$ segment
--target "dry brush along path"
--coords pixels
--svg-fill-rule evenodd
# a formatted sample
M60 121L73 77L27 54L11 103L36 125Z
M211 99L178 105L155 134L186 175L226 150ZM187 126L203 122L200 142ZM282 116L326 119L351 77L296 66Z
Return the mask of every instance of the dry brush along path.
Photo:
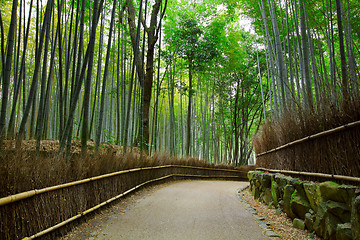
M128 239L243 239L263 240L269 239L265 234L264 228L260 227L251 214L245 209L243 204L239 200L236 195L239 188L244 187L249 184L245 182L227 181L179 181L149 188L142 190L131 197L127 198L118 204L106 210L101 214L80 226L72 232L62 238L64 239L97 239L101 240Z

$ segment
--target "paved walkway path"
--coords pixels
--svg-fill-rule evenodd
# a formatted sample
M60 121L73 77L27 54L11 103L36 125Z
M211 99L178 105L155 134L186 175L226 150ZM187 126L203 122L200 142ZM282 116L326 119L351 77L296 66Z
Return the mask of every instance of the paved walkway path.
M169 240L202 239L206 240L217 239L229 239L258 240L269 239L263 234L263 230L256 222L252 216L243 206L236 195L237 190L247 184L243 182L225 181L179 181L168 184L164 187L160 186L156 187L152 193L140 199L124 213L112 216L110 221L93 233L91 239L107 240L124 239L150 239L159 240L164 239Z

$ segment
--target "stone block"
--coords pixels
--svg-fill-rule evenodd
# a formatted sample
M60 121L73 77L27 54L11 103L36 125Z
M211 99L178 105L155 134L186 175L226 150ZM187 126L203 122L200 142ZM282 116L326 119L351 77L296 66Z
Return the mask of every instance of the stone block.
M263 199L266 204L268 204L272 203L273 200L271 190L270 188L265 188L264 195L263 194Z
M360 239L360 196L355 197L352 204L351 215L351 223L352 233L353 239Z
M303 220L296 218L294 218L293 221L293 227L297 228L298 229L304 230L305 228L305 224Z
M305 216L304 222L307 229L311 232L315 231L314 230L314 227L313 227L315 219L315 215L313 215L310 213L306 213Z
M329 200L325 202L325 203L329 212L340 219L342 223L346 223L351 221L351 214L350 210L347 206L346 204Z
M261 186L263 189L270 188L271 186L271 176L270 174L262 173L263 174L259 174L260 178L260 182Z
M250 171L247 173L247 177L250 182L252 181L253 177L253 176L255 173L255 171Z
M307 199L303 194L305 194L304 192L300 192L297 190L295 190L291 197L291 202L290 200L292 212L296 214L295 215L301 219L305 219L305 214L309 211L310 207L310 205Z
M339 224L337 225L336 234L336 240L353 240L352 234L351 225L350 223L346 223L344 224Z
M312 209L316 212L320 203L321 199L321 196L319 186L318 184L308 182L303 184L304 190L310 205Z
M324 203L320 203L318 209L315 220L314 225L314 229L317 234L325 239L335 240L336 238L336 233L337 225L342 223L341 220L331 213L329 211L328 206Z
M356 187L344 185L339 185L333 182L328 181L326 182L320 183L319 187L321 195L324 201L328 200L332 200L333 201L347 204L350 209L351 207L351 203L353 198L355 197Z
M288 180L290 177L279 174L276 174L274 177L274 181L276 182L278 186L278 190L280 198L282 198L282 197L284 193L284 189L287 184L288 186Z
M294 218L295 216L291 208L291 197L295 190L295 188L291 185L286 185L284 189L283 202L284 202L283 207L284 211L290 218Z
M278 184L274 181L272 181L271 186L271 193L274 206L278 207L276 206L278 206L279 197Z
M340 202L341 202L341 199L338 195L338 187L339 185L333 182L327 181L326 182L320 183L319 186L321 197L325 200L323 201L330 200Z

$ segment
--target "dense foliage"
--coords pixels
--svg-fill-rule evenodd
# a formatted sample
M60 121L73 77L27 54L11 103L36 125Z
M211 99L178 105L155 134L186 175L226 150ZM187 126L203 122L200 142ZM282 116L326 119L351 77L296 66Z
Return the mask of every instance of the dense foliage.
M271 87L269 108L271 117L254 139L255 152L258 154L303 138L360 120L359 109L359 60L360 54L358 50L359 42L358 33L359 27L358 1L327 0L323 1L283 1L263 0L256 7L251 2L243 1L243 7L253 14L258 19L254 23L258 32L264 36L267 48L268 83ZM321 172L344 175L359 176L359 164L360 152L358 147L360 139L358 137L359 127L354 127L317 139L296 144L282 150L258 158L258 163L263 166L274 168L304 171Z
M261 119L261 105L257 69L255 36L238 26L238 11L234 3L225 4L215 1L198 2L176 1L74 1L41 1L13 1L1 2L2 53L1 58L1 95L2 103L0 123L1 139L37 139L37 149L41 147L41 139L60 139L60 153L67 145L70 150L71 139L80 138L83 144L82 154L86 154L86 140L96 139L96 149L102 141L128 146L138 146L146 152L161 151L180 156L191 155L212 161L240 164L246 163L252 152L249 140ZM264 50L259 50L261 69L265 67Z
M32 0L8 0L0 2L1 50L1 90L0 139L36 139L39 151L42 139L60 139L60 153L65 150L69 153L72 139L80 138L83 144L82 153L87 154L87 140L94 139L97 150L101 141L126 146L139 146L145 153L168 152L173 156L192 156L215 162L246 164L253 158L251 139L263 121L269 123L262 128L268 131L285 119L294 119L293 123L296 134L273 136L280 141L261 140L261 133L254 144L259 152L308 134L337 125L337 121L329 123L328 119L340 112L347 116L355 111L352 103L358 100L359 75L358 69L360 25L359 2L354 0L300 1L296 0L228 1L142 0L138 1L126 0L115 1L63 0L36 1ZM320 129L308 128L307 117L316 115L323 116Z

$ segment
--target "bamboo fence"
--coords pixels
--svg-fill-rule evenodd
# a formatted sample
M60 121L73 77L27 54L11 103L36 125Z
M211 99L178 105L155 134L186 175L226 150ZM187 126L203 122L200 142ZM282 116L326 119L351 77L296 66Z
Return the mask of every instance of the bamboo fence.
M106 178L115 176L132 172L136 172L144 170L151 170L165 168L170 168L174 167L181 168L187 168L204 170L234 172L241 172L243 171L229 169L225 169L209 168L189 166L175 165L166 165L162 166L150 167L141 168L137 168L128 170L124 170L116 172L88 178L81 180L71 182L41 189L36 189L16 194L1 198L0 199L0 206L1 206L31 197L37 195L52 191L70 187L81 184Z
M70 218L49 228L44 230L29 237L26 237L22 239L24 240L28 240L37 238L42 236L53 231L82 217L83 216L96 210L130 193L141 187L154 182L166 179L173 177L183 177L188 178L192 177L199 178L231 178L235 179L239 177L237 176L220 176L216 175L212 176L206 175L200 175L178 174L171 174L166 176L151 180L148 181L138 185L112 198L93 207Z
M332 134L352 128L358 126L360 126L360 121L356 121L356 122L349 123L336 128L325 131L315 134L299 139L294 141L264 152L260 153L256 155L257 158L280 150L294 145L296 144L303 143L303 142L318 138Z
M166 165L164 166L160 166L140 168L125 170L93 177L45 188L41 189L36 189L1 198L0 199L0 207L15 203L25 199L53 191L72 187L77 185L84 184L116 176L138 172L139 175L141 171L156 171L156 169L169 169L164 172L164 176L159 176L153 179L146 179L138 181L137 186L129 186L131 189L125 189L120 193L114 197L111 198L98 204L91 206L86 210L77 212L71 218L71 214L66 220L57 223L53 222L54 225L45 229L35 234L28 232L29 237L21 238L26 239L34 239L43 236L88 214L138 189L148 184L168 179L185 178L214 178L223 179L242 180L246 180L246 175L247 171L243 170L224 169L176 165ZM111 178L107 181L113 181ZM186 172L191 173L193 174L186 174ZM13 205L11 206L17 207L17 205Z

